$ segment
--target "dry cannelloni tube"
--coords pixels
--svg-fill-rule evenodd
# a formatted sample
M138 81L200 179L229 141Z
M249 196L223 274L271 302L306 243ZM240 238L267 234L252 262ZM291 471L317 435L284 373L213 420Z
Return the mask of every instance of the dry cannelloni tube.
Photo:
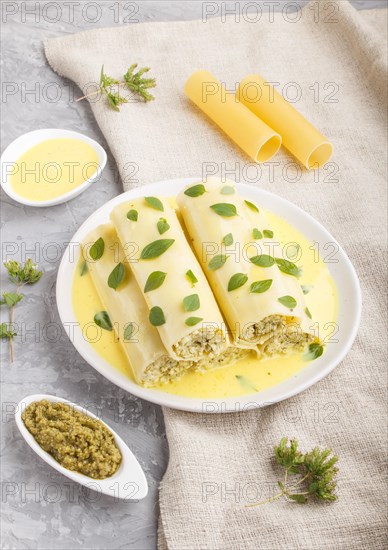
M186 372L193 364L188 361L177 361L169 356L161 340L157 329L148 323L149 308L139 287L127 263L113 224L107 224L98 227L89 234L84 243L83 252L92 281L108 316L105 320L105 326L111 324L131 366L136 382L141 385L150 386L176 379Z
M154 197L142 197L119 205L112 210L111 217L133 272L149 308L149 325L156 328L169 355L176 360L195 360L210 359L224 352L229 344L227 330L221 313L205 276L185 236L174 209L170 206L167 200Z
M233 335L236 345L256 347L263 356L295 350L301 350L314 339L311 320L298 279L299 271L296 265L282 257L280 246L258 205L238 194L233 184L213 179L193 185L181 192L177 198L179 208L196 253Z
M237 90L235 99L250 110L250 111L282 137L282 143L308 170L320 168L329 160L333 152L333 145L287 101L260 75L251 74L241 81ZM253 97L249 97L253 93Z

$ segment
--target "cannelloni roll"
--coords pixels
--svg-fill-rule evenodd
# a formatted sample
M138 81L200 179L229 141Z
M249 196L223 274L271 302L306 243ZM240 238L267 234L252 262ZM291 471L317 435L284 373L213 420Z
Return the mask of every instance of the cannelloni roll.
M95 288L108 315L113 328L131 366L136 382L142 385L149 386L170 381L178 378L194 365L189 361L177 361L169 356L160 338L158 331L148 321L149 309L142 293L129 267L115 230L113 224L107 224L98 227L90 233L84 243L83 252Z
M169 204L167 200L154 197L144 197L120 204L111 212L111 219L115 227L128 261L149 309L148 317L149 321L148 326L156 328L169 355L176 360L187 360L198 361L204 359L211 359L225 351L229 344L226 326L208 282L185 236L174 209Z
M257 348L260 354L267 355L286 352L291 349L301 350L314 338L311 320L298 279L299 273L296 265L282 258L280 246L259 207L238 194L232 182L222 182L213 178L185 189L177 198L178 205L198 258L209 281L237 345Z

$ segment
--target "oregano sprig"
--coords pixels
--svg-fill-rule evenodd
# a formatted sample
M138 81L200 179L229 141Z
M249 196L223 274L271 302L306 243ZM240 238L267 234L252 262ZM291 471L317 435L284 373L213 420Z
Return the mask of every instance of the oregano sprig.
M86 98L99 94L106 97L108 104L116 111L120 111L119 106L130 101L125 97L119 94L119 87L123 86L141 98L143 102L148 102L156 98L147 91L156 86L156 80L153 78L145 78L143 75L149 71L149 67L140 68L136 73L137 64L132 64L123 76L123 80L119 80L107 75L104 69L104 64L101 68L99 86L97 90L78 99L75 101L80 101Z
M1 295L4 297L0 300L0 305L4 305L10 309L10 313L9 324L1 323L0 328L0 338L9 338L10 348L10 362L13 363L14 361L13 338L18 334L14 330L13 326L14 320L14 312L16 304L21 301L24 296L20 291L21 288L26 285L32 285L38 282L42 276L43 272L38 269L36 263L35 265L29 257L23 266L18 262L13 260L3 263L8 273L9 279L16 287L15 292L5 292Z
M128 89L140 96L143 100L145 102L151 101L155 99L147 90L156 86L156 80L153 78L144 78L143 75L151 69L148 67L144 67L140 69L136 72L134 72L138 65L135 63L130 66L127 71L124 75L124 81Z
M303 504L308 502L313 498L324 501L333 501L337 500L336 489L336 476L338 469L336 466L338 458L329 448L323 449L316 447L309 452L303 453L298 449L298 444L297 440L291 440L288 444L288 438L284 436L274 450L276 461L285 470L283 480L277 482L281 491L270 498L260 502L247 505L247 507L252 507L271 502L279 498L284 497L289 500ZM296 479L290 479L290 476L300 476Z

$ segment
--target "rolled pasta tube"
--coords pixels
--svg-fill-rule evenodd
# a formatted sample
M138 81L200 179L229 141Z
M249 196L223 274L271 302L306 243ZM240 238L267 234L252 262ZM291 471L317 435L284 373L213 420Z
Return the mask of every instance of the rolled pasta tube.
M185 94L211 119L254 161L260 163L267 161L279 150L282 141L280 135L257 117L241 103L236 100L235 95L227 92L223 84L207 71L202 70L194 73L190 76L185 85Z
M213 177L205 183L201 183L205 192L195 196L190 189L180 193L177 199L179 209L200 261L237 345L257 347L261 354L268 355L285 352L291 349L303 349L308 342L314 339L302 292L297 277L284 273L281 269L298 275L297 267L289 262L284 262L281 256L280 247L273 235L263 214L257 206L238 194L231 182L222 183Z
M261 76L253 74L248 76L240 82L235 96L238 100L282 137L282 143L308 170L322 167L330 158L334 148L329 141L268 83Z
M169 205L167 200L154 197L145 197L118 205L111 213L111 219L114 224L124 250L136 248L136 253L129 259L131 268L149 307L149 322L157 328L162 341L170 356L178 360L198 360L213 357L223 352L229 345L227 330L220 311L206 278L185 236L174 209Z
M149 386L170 381L178 378L193 366L192 362L186 361L178 362L169 356L161 340L158 331L148 323L149 310L142 293L128 265L113 224L107 224L98 227L90 233L85 241L83 251L92 281L115 330L119 343L124 351L132 369L136 382L141 385ZM116 289L110 287L108 282L113 270L121 263L124 267L124 277ZM103 253L99 259L93 260L90 255L90 246L100 239L104 240Z

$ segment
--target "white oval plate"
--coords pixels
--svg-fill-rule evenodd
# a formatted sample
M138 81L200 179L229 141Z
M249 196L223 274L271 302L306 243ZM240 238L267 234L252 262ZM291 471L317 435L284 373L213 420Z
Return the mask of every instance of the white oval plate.
M100 177L107 161L107 156L105 151L99 143L85 135L74 131L59 129L40 129L23 134L16 139L6 148L1 156L0 162L1 172L1 184L5 193L17 202L30 206L41 207L51 206L66 202L74 198L84 191L95 181ZM64 138L77 139L86 143L92 147L96 152L98 157L98 169L84 182L73 189L57 197L48 200L40 201L32 201L16 193L10 183L10 174L7 169L19 160L21 156L32 147L44 141L45 140Z
M311 241L315 241L322 247L329 242L338 245L337 262L329 264L331 274L337 286L339 298L338 331L336 335L338 342L327 345L324 354L294 376L277 385L257 393L231 398L207 400L177 396L149 388L144 388L136 384L104 360L83 337L72 307L72 283L80 252L80 245L88 233L99 225L108 222L111 210L117 205L133 198L152 195L167 196L177 195L187 185L200 181L201 177L188 179L168 180L140 187L119 195L101 207L86 220L74 236L63 256L58 273L56 293L58 310L64 327L74 326L71 340L78 351L86 361L105 377L123 389L141 398L160 405L193 412L235 412L260 407L281 401L297 394L316 383L332 371L347 354L356 336L360 321L361 311L361 292L357 275L349 259L333 237L321 224L297 206L274 194L245 184L235 184L238 190L264 208L284 218Z
M28 396L21 400L16 409L15 420L20 432L27 443L45 462L64 475L73 481L81 484L90 489L102 494L110 496L116 499L131 500L139 500L144 498L148 492L148 484L144 473L139 463L125 442L115 433L113 429L106 424L99 418L86 409L65 399L50 395L38 394ZM122 462L115 474L108 478L102 479L94 479L80 473L66 469L40 446L26 427L21 416L26 407L33 402L42 400L64 403L76 410L92 418L100 421L113 433L117 445L122 455Z

